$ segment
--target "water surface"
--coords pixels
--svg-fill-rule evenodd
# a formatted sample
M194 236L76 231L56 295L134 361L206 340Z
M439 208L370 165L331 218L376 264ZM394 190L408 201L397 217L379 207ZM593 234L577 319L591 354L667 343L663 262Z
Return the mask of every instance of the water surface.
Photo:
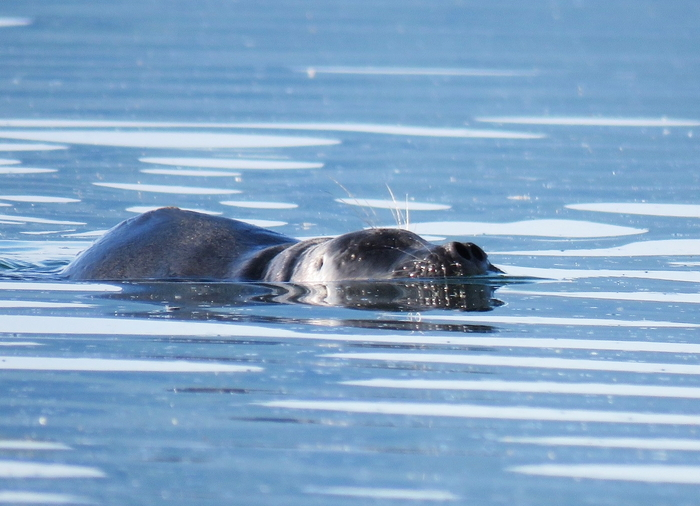
M696 504L700 482L700 400L698 136L698 11L692 2L521 3L275 2L122 2L110 5L79 1L7 4L0 13L1 112L0 130L0 504L356 504L437 503L474 504ZM505 279L463 283L349 284L327 287L217 283L72 283L56 280L56 271L117 222L150 209L170 205L235 218L300 238L340 234L368 226L404 226L436 241L476 241L507 274Z

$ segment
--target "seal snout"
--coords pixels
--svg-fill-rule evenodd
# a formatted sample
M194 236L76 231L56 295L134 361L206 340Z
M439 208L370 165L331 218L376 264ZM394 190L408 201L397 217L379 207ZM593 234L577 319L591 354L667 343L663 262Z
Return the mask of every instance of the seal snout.
M488 257L484 250L474 243L468 242L464 243L458 242L451 242L444 245L443 248L446 253L451 259L462 267L464 273L468 275L481 274L485 274L489 272L499 273L503 273L503 271L494 266L489 262Z

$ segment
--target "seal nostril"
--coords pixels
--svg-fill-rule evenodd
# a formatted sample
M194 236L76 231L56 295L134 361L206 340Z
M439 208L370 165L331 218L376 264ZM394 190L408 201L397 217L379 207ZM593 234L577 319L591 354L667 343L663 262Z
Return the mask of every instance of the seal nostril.
M476 260L481 262L486 261L487 257L487 254L478 246L472 243L467 243L466 245L468 246L470 250L472 255Z
M453 242L450 246L451 246L453 251L458 255L463 258L467 260L472 260L472 252L468 244L465 244L457 242Z

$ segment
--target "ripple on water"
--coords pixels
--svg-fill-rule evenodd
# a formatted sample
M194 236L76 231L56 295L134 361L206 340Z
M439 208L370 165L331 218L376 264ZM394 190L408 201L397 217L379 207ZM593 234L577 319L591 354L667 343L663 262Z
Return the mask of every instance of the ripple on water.
M0 151L7 152L34 151L41 151L64 150L69 148L66 146L54 144L24 143L0 143Z
M33 23L33 19L28 17L0 17L0 28L21 27L30 25Z
M295 71L306 73L311 79L318 74L339 74L362 75L395 76L445 76L468 77L533 77L540 73L536 70L499 69L479 68L440 68L418 67L386 67L364 66L316 66L312 67L304 67L296 68Z
M78 199L61 197L49 196L43 196L21 195L0 195L0 200L7 200L17 202L40 203L76 203L81 201Z
M386 209L407 210L433 211L442 210L447 210L451 208L451 205L429 203L417 202L410 200L392 200L372 199L356 198L339 198L334 200L337 202L354 206Z
M448 491L428 489L409 489L387 488L360 487L348 486L308 486L303 489L305 493L310 494L345 497L360 498L375 500L426 501L436 501L440 502L458 500L457 496Z
M246 159L196 158L174 157L143 157L138 161L154 164L191 167L226 169L269 170L310 169L317 169L323 167L324 163L285 161L276 160Z
M598 126L621 127L691 127L700 126L700 121L696 120L662 118L633 118L611 117L577 117L555 116L502 116L498 117L480 117L476 118L477 121L493 123L540 125L565 126Z
M0 220L9 222L28 223L48 224L67 225L85 225L85 222L80 222L61 220L56 220L24 216L4 215L0 215Z
M134 206L126 208L126 211L139 214L144 213L162 208L163 206ZM188 208L184 208L180 207L181 210L191 211L214 216L221 215L221 212L200 209ZM97 232L102 232L101 230Z
M625 257L648 256L696 256L700 250L700 239L670 239L666 240L658 240L635 242L613 248L558 250L537 250L498 252L491 252L491 254L501 254L525 256L550 256L573 257Z
M146 174L166 175L188 177L237 177L241 176L241 173L226 171L202 170L196 169L192 170L178 169L143 169L139 171Z
M103 187L131 191L175 194L198 195L220 195L241 193L240 190L213 188L207 188L187 186L174 186L166 185L144 184L136 183L132 184L126 183L110 183L112 182L100 183L94 182L93 185Z
M461 128L452 128L375 124L347 123L207 123L173 122L111 121L95 120L56 120L6 119L0 121L0 126L18 128L24 127L41 128L134 128L188 128L231 129L235 128L250 129L329 131L335 131L412 136L454 138L529 139L537 139L546 138L544 134ZM21 132L28 137L10 137L29 140L48 140L56 142L72 142L53 139L30 137L31 133ZM322 144L303 144L306 145L326 145L340 143L336 140L321 139ZM285 147L268 145L269 146L246 146L249 147ZM245 146L227 146L231 147L247 147Z
M93 130L1 130L0 138L91 145L148 148L189 149L295 147L308 146L321 146L338 144L340 141L332 139L243 134L235 134L211 133L199 131L185 132L159 131L115 131Z
M0 163L0 174L13 174L17 175L28 174L34 174L51 173L58 172L58 169L39 168L29 167L7 166L2 166Z
M260 209L293 209L298 207L298 205L292 203L274 202L252 201L221 201L220 204L228 206L243 208Z
M700 205L686 204L637 203L587 203L582 204L574 204L566 205L565 207L576 210L610 213L673 217L683 217L700 218Z
M577 479L588 479L658 483L681 484L700 484L700 466L666 465L667 464L651 465L644 464L634 465L612 464L594 463L596 464L578 464L574 465L558 464L544 464L517 466L508 468L508 471L529 475L555 477L565 477Z
M12 460L0 460L0 478L103 478L107 475L97 468L91 467L62 464L52 464Z

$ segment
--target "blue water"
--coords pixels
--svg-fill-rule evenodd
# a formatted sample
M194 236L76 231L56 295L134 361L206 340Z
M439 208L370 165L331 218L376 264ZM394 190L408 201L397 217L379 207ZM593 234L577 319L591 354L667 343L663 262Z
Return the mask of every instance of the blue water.
M0 504L410 504L577 505L696 504L700 482L699 206L699 11L694 2L394 2L308 2L12 2L0 9ZM435 241L470 240L481 245L507 277L448 289L439 283L411 288L411 304L387 304L379 296L397 285L306 287L220 283L67 283L54 274L107 229L145 209L173 205L245 220L297 237L335 235L370 226L405 226ZM445 305L443 294L475 304Z

